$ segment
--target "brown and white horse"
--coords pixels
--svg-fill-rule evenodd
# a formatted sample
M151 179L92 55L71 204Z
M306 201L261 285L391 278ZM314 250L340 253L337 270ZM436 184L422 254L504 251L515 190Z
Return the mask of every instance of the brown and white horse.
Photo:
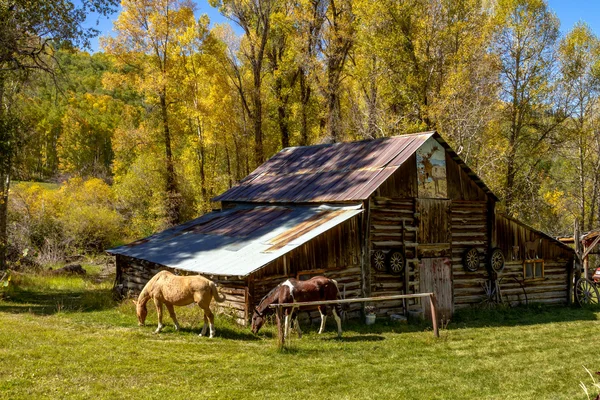
M340 295L336 281L322 276L316 276L306 281L302 281L294 279L289 279L277 286L266 295L255 308L252 319L252 332L256 334L262 326L267 315L273 312L268 305L275 304L316 301L338 300ZM293 318L296 307L285 310L285 316L284 333L285 337L289 336L289 331L291 324L290 318ZM339 338L342 334L341 321L341 304L336 304L333 308L333 315L337 323ZM326 319L326 305L321 305L313 308L318 308L321 315L321 325L318 333L320 334L324 331ZM301 337L302 333L296 316L296 325L299 337ZM301 307L300 310L305 310L310 308Z
M147 310L146 303L152 298L156 307L158 319L158 327L154 333L159 333L164 326L162 322L162 305L165 305L174 323L176 331L180 328L174 310L173 306L182 306L195 303L204 311L204 324L200 336L205 335L208 322L210 326L210 339L214 336L215 332L214 323L214 316L209 307L213 296L217 302L221 302L225 301L225 297L219 294L215 283L210 280L198 275L192 276L178 276L164 270L158 273L148 281L139 296L137 301L135 301L138 321L140 326L144 325L147 314Z

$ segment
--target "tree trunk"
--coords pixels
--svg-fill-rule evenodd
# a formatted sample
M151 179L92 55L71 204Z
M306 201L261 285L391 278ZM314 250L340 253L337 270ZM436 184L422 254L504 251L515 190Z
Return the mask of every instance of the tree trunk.
M8 223L8 199L10 183L10 155L7 155L7 161L2 163L4 165L0 165L0 270L5 270L7 267L7 257L8 235L7 227Z
M310 99L311 93L311 89L309 84L307 80L306 72L303 67L299 73L300 77L301 113L301 121L300 144L301 146L305 146L309 144L308 121L308 107Z
M254 152L255 167L257 167L264 162L263 137L262 128L262 109L261 86L261 73L260 69L256 70L256 67L254 71L254 81L253 102L254 108L253 123L255 143Z
M169 128L166 95L166 88L163 88L159 95L161 107L161 112L165 145L166 177L166 202L167 222L171 225L175 225L180 222L181 212L181 195L178 193L177 188L172 155L170 131Z

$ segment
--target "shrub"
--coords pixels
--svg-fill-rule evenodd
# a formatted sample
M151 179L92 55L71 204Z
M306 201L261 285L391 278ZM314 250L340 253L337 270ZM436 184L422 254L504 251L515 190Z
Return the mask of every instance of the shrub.
M99 179L84 180L80 178L73 178L61 186L58 190L50 187L45 187L40 184L21 183L14 185L11 191L11 202L9 208L9 235L11 247L11 254L28 254L35 255L40 264L57 263L72 253L101 251L120 241L123 224L123 219L116 209L116 200L111 187Z

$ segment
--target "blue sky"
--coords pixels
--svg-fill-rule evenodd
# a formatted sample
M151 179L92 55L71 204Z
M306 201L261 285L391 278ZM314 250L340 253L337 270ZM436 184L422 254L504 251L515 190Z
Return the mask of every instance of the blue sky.
M579 21L584 21L589 25L596 35L600 35L600 1L596 0L547 0L550 8L556 13L561 22L561 33L565 34ZM206 0L195 0L198 8L197 15L206 14L210 17L211 23L226 23L229 21L221 15L218 10L210 6ZM91 26L96 26L102 33L102 35L110 35L112 28L112 22L118 14L114 14L110 19L103 18L98 21L97 27L96 22L97 17L91 15L87 22ZM98 37L92 41L92 51L98 51Z

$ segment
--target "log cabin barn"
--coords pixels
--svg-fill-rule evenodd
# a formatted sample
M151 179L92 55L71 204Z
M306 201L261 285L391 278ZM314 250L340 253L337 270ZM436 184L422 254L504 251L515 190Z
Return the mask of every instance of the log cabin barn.
M343 298L371 297L428 292L435 292L439 317L448 320L456 309L500 300L514 304L528 302L567 303L571 296L573 251L569 246L496 211L497 198L435 131L363 141L287 148L276 154L237 185L214 199L220 209L173 228L109 251L116 256L117 275L115 289L120 295L137 295L148 279L160 270L201 274L217 282L227 299L222 307L242 324L249 322L254 307L269 290L288 278L306 279L318 274L336 279ZM428 312L429 307L418 300L402 301L375 302L379 316ZM355 303L347 311L348 315L360 315L361 304Z

